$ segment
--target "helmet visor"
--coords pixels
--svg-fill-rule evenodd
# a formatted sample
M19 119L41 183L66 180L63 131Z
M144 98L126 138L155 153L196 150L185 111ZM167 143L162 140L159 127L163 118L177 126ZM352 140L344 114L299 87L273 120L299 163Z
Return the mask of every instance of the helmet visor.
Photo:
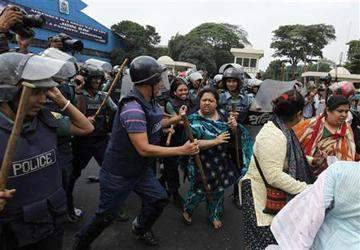
M41 56L47 57L63 61L67 61L69 62L76 63L76 58L58 49L54 48L49 48L47 49L41 53Z
M32 55L27 61L23 67L23 70L21 76L22 79L30 81L35 81L47 79L54 77L61 79L68 79L76 74L76 69L74 64L69 62L59 60L35 55Z
M121 97L127 96L130 92L133 87L134 84L133 83L131 80L130 74L129 73L129 69L126 69L124 72L123 76L121 80Z
M95 59L89 59L85 61L86 64L93 65L100 68L107 73L110 73L112 70L112 65L110 63L103 61Z
M169 90L170 90L170 85L168 76L169 74L168 70L165 70L165 71L161 73L161 75L160 88L161 92L165 92Z

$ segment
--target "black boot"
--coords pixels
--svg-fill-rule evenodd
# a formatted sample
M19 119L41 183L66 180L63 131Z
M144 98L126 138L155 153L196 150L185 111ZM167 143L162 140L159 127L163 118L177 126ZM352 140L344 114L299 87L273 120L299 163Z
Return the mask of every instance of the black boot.
M91 221L89 225L88 225L75 235L75 239L73 247L73 250L87 250L91 249L90 246L95 239L103 232L103 230L111 224L115 218L115 216L113 215L96 215L96 217Z
M86 244L83 243L80 238L78 232L76 235L75 233L74 239L73 250L91 250L91 249L90 245Z
M116 221L123 222L125 222L129 220L129 217L124 208L120 208L119 212L118 213L118 217L117 215Z
M159 245L159 239L156 238L154 234L151 230L144 231L137 228L135 224L133 222L131 231L134 236L145 244L149 246L155 246Z

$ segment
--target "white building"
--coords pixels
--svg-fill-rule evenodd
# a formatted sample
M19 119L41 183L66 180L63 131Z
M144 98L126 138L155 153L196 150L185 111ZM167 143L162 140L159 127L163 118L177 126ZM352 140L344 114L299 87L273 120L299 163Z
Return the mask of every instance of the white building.
M319 72L309 71L305 72L300 75L304 78L304 82L308 82L311 78L311 80L315 80L315 82L320 82L320 78L325 77L329 74L330 74L333 80L336 78L340 81L348 81L356 83L356 86L358 86L360 82L360 74L351 74L346 68L342 67L337 67L337 69L332 69L331 71L327 72Z
M159 63L164 65L170 69L173 74L176 74L178 70L179 71L185 71L189 69L196 69L196 65L187 62L175 61L170 57L168 56L162 56L157 59L158 63Z
M264 56L264 50L255 49L251 48L242 48L244 49L236 48L231 48L230 52L234 55L234 63L240 64L244 67L244 71L248 73L252 78L254 78L259 70L258 68L259 64L259 60Z

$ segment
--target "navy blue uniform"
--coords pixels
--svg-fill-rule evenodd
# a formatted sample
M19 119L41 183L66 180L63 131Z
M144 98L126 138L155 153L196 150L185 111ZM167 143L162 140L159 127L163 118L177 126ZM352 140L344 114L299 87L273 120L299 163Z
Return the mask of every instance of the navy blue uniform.
M241 91L240 92L237 96L232 96L229 91L226 91L220 95L219 105L220 111L221 113L227 117L229 117L230 112L233 111L232 105L235 104L235 111L239 113L237 120L238 123L244 124L244 122L247 118L250 106L251 106L252 98L248 95ZM229 145L229 149L231 156L232 159L236 159L236 148L234 144L230 144L232 145ZM234 191L233 196L236 201L239 193L238 186L236 183L234 186ZM240 165L243 165L242 159L243 159L242 155L240 155ZM240 154L241 154L242 150L241 149L242 145L238 145Z
M241 123L244 123L248 115L248 113L251 103L251 99L248 95L244 93L240 93L236 96L235 97L231 95L228 91L226 91L220 95L219 106L220 109L225 116L229 116L229 112L232 111L232 104L234 103L236 107L236 112L240 113L239 114L237 121Z
M74 160L73 163L73 171L68 183L67 192L69 206L72 206L73 202L72 194L76 180L81 176L81 173L93 156L100 166L102 165L106 148L108 143L110 128L107 119L107 115L116 110L117 108L109 97L106 107L103 108L97 118L94 125L95 129L91 134L84 136L75 136L72 143ZM105 98L107 93L99 91L92 97L86 90L83 90L82 96L85 104L84 111L86 117L93 116L96 112Z
M149 144L159 145L160 143L162 112L158 105L146 101L138 91L134 88L132 92L120 102L115 118L111 136L106 152L104 161L100 173L100 203L96 214L90 223L80 232L79 239L83 244L90 244L117 216L119 210L123 203L132 191L139 195L142 200L142 207L141 212L134 222L135 226L144 232L150 229L157 219L168 202L166 192L157 180L151 166L154 159L141 156L132 144L129 137L128 133L139 131L145 127L148 135ZM126 105L131 105L127 108L126 109Z
M58 134L57 157L59 161L62 172L62 181L64 190L67 190L69 183L73 170L73 154L71 142L73 137L68 133L62 133ZM76 105L75 86L70 83L65 83L58 86L58 88L64 97L68 100L70 100L73 105ZM60 122L63 120L70 119L64 114L66 113L61 111L57 104L50 100L46 104L46 108L51 111L54 115L56 119ZM69 205L68 209L71 214L73 208L72 204L72 200L69 200L68 205Z
M57 136L56 134L57 124L48 110L43 110L31 122L25 123L22 132L18 138L16 150L12 165L9 172L8 189L16 188L16 193L14 197L8 200L4 210L0 214L0 249L15 249L26 246L30 246L36 249L62 249L62 239L63 231L62 224L63 218L66 213L66 204L65 193L62 187L61 176L61 169L59 166L56 153L57 143ZM0 160L1 162L13 126L13 122L0 113Z

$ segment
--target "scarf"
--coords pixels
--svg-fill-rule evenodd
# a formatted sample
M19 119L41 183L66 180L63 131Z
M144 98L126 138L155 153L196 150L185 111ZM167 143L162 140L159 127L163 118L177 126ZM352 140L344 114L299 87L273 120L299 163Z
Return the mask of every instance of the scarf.
M287 127L282 119L275 115L274 114L272 121L275 125L275 126L279 128L285 136L287 141L287 152L286 154L288 162L288 174L297 180L306 182L306 183L310 184L314 182L314 177L312 173L311 168L307 161L306 157L301 147L301 145L293 130Z

